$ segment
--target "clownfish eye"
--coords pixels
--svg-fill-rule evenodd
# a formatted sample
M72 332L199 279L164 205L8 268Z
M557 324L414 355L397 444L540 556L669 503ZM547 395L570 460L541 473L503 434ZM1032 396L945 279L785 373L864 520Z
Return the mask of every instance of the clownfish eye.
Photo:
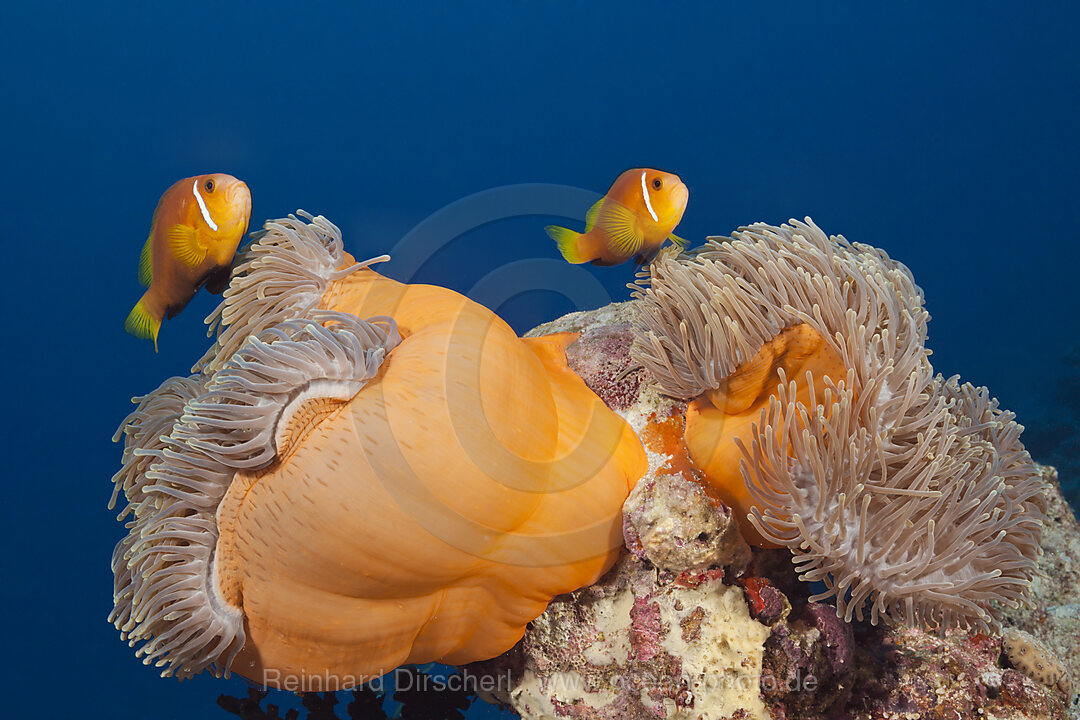
M655 177L652 182L652 185L655 190L661 190L663 186L663 180L659 177Z
M204 185L205 191L212 194L215 188L215 181L211 178L205 181Z

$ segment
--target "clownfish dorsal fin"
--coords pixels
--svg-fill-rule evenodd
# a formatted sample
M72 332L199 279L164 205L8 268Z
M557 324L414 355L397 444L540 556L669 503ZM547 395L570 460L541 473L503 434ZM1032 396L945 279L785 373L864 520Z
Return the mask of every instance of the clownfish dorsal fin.
M147 239L141 251L138 270L138 282L145 287L149 287L153 281L152 262L152 233Z
M207 250L198 243L198 233L195 229L184 225L179 224L169 227L166 233L169 247L174 257L182 263L194 267L200 266L207 254Z
M611 248L624 258L634 255L639 251L643 241L643 235L638 226L637 217L634 212L616 201L608 199L596 213L596 223L603 231Z

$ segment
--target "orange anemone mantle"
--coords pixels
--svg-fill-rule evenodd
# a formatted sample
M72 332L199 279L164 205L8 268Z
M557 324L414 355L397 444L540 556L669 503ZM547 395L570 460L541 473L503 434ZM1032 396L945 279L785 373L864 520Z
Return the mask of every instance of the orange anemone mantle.
M764 539L747 518L753 503L740 466L744 459L743 447L748 447L758 428L768 426L762 413L769 413L770 398L775 397L779 385L784 381L795 387L794 397L805 407L810 406L811 387L808 375L820 393L827 379L844 379L847 371L840 357L817 332L806 324L798 324L787 328L760 348L754 357L742 364L716 388L709 390L689 403L686 414L685 440L691 458L723 502L732 508L746 540L761 547L780 547Z
M461 664L493 657L509 649L554 596L591 584L612 565L621 549L621 506L647 465L641 444L627 424L603 404L567 366L563 349L577 337L567 334L523 341L493 312L455 292L429 285L405 285L364 268L329 286L321 307L362 317L389 316L396 322L403 340L385 358L376 376L351 400L314 423L292 452L260 472L237 473L218 509L217 586L224 602L242 609L246 640L231 669L257 682L303 690L346 688L406 663L440 662Z

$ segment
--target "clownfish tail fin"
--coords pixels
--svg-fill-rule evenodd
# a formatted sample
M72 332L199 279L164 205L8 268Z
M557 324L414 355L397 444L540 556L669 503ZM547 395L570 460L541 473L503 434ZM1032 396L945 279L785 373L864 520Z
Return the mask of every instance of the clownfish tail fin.
M125 331L136 337L144 339L153 339L155 353L158 352L158 346L157 339L162 319L153 315L148 308L144 296L129 313L124 324Z
M572 264L581 264L587 262L589 258L582 257L578 240L582 234L566 228L554 225L550 225L545 227L546 232L557 244L559 251L567 261Z

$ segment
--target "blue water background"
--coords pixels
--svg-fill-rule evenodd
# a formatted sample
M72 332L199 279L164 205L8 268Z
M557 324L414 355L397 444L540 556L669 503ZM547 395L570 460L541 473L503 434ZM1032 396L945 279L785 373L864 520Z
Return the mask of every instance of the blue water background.
M690 204L679 232L694 241L750 223L811 215L825 230L879 246L909 266L926 293L935 368L987 386L1026 423L1051 428L1044 452L1060 454L1075 426L1080 383L1064 359L1078 341L1079 53L1076 3L679 3L356 3L331 5L269 2L119 4L7 1L0 10L3 106L0 114L4 344L7 391L3 412L6 648L4 711L11 717L226 718L213 704L219 692L243 693L240 681L164 680L138 662L105 619L111 606L110 553L122 530L105 506L121 451L108 440L135 396L188 369L208 344L201 320L216 302L203 294L161 332L161 354L122 332L122 320L141 292L134 270L157 198L171 182L187 175L222 170L246 180L254 195L254 223L302 208L326 215L343 228L348 250L358 257L380 254L428 216L470 194L516 183L557 183L601 192L628 166L655 166L678 172L690 187ZM416 278L468 292L488 272L520 259L558 257L541 227L552 218L526 217L492 223L457 239L425 263ZM530 291L497 308L519 332L575 308L556 292ZM631 268L587 268L614 299L626 299Z

